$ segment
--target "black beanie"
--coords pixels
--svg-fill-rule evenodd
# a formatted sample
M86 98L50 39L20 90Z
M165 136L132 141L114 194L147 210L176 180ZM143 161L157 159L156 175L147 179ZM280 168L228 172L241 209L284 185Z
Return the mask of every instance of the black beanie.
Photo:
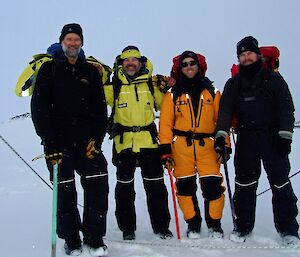
M244 38L237 43L237 56L238 56L242 53L246 51L250 51L259 54L261 54L258 46L258 42L255 38L251 36L248 36Z
M189 57L194 59L197 63L197 64L199 68L199 62L197 54L192 51L185 51L180 55L179 60L179 64L181 64L184 59Z
M72 24L66 24L62 29L61 34L59 38L59 42L61 43L64 39L65 36L69 33L73 33L77 34L81 39L82 43L83 46L83 36L82 29L80 25L75 23L70 23Z

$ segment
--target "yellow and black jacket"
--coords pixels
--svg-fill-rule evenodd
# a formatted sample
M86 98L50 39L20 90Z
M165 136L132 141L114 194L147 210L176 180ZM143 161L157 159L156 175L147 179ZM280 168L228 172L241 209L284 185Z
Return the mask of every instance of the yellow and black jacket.
M127 77L124 72L121 65L118 66L117 73L117 80L120 85L118 96L114 98L114 85L112 84L104 86L105 93L107 104L113 109L114 107L113 118L113 124L111 134L111 136L114 140L116 150L118 154L123 150L128 149L132 149L133 152L140 152L141 149L148 148L156 148L158 147L156 139L157 135L155 121L155 109L161 109L160 108L164 95L157 86L153 86L153 93L150 89L149 83L152 83L152 73L153 67L149 59L148 59L138 76L132 79Z

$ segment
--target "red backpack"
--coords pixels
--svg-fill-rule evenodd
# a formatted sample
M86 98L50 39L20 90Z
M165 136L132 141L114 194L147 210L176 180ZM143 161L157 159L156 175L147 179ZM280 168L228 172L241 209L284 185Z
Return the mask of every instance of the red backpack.
M173 65L171 71L171 77L175 79L177 82L179 79L179 75L180 65L179 63L180 55L179 55L173 58ZM201 76L205 76L205 74L207 69L207 65L205 56L201 55L202 54L197 54L198 59L199 63L199 71Z
M278 71L279 65L279 59L280 53L279 49L275 46L263 46L259 47L262 56L264 66L269 68L274 71ZM232 77L234 77L239 71L239 65L233 64L231 70Z

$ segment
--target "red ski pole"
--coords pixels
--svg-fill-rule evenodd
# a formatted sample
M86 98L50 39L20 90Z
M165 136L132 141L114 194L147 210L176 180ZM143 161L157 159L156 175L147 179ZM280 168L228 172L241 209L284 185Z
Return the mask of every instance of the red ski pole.
M176 201L176 197L174 185L173 178L172 170L170 169L168 169L168 175L169 173L171 187L172 195L174 210L175 219L176 227L177 239L180 240L181 238L180 233L180 229L178 215L177 205Z

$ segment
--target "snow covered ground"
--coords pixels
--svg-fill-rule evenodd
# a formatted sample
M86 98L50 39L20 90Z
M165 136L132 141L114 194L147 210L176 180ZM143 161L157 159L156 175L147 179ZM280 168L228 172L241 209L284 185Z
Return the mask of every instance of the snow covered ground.
M109 256L114 257L183 257L208 256L221 257L225 256L240 257L260 256L271 257L281 256L290 257L300 256L300 249L282 249L278 236L273 225L273 221L270 191L258 197L256 217L256 225L252 237L243 244L232 243L228 238L232 228L232 222L227 194L223 220L223 227L226 237L222 240L216 240L207 238L208 233L205 224L203 224L201 240L188 240L185 235L186 226L180 213L180 226L182 234L181 243L176 239L166 241L156 238L151 229L146 206L146 201L139 170L137 170L135 183L137 194L136 202L137 212L137 237L136 242L130 244L122 242L120 230L118 230L114 214L114 187L116 182L115 169L110 163L109 168L110 192L109 197L109 207L106 242L109 248ZM52 191L4 144L1 140L0 145L0 165L1 169L0 176L0 227L1 257L41 257L50 256L51 234L51 221ZM42 149L39 143L39 139L35 134L31 120L28 118L9 122L0 123L0 133L16 150L44 179L48 181L48 173L43 160L31 162L32 158L42 153ZM300 164L297 158L300 147L300 131L296 129L291 159L293 173L300 169ZM172 215L172 219L170 228L175 235L175 228L169 178L166 174L165 179L169 192L169 204ZM104 153L109 161L111 158L111 152L112 142L106 138L103 147ZM300 196L300 175L293 177L292 182L296 195ZM263 172L260 182L258 192L270 187ZM58 240L57 257L65 256L63 252L63 240ZM231 182L233 182L233 171L232 160L229 160L229 169L231 176ZM82 203L81 188L78 183L79 203ZM199 191L200 204L203 208L203 202ZM83 256L88 256L85 252Z

